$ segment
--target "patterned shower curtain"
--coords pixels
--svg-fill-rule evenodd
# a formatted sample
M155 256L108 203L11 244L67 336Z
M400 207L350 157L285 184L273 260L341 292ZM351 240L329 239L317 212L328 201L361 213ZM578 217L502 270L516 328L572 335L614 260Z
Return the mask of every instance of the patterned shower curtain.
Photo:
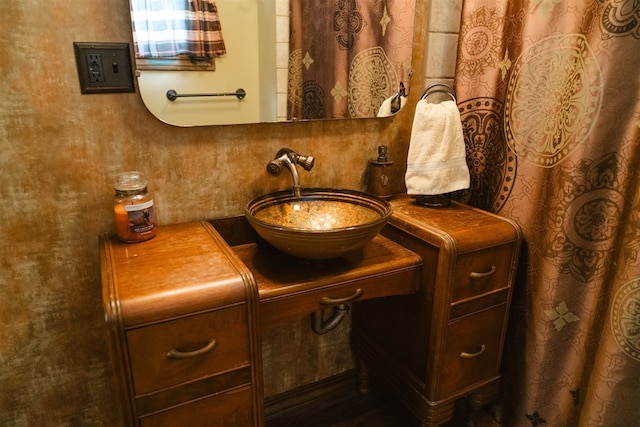
M288 103L287 107L289 120L328 118L375 117L383 101L397 93L401 83L408 86L410 73L415 9L415 0L336 0L316 1L290 0L290 25Z
M505 426L640 426L640 0L466 0L463 6L455 86L464 129L468 163L472 174L472 188L459 197L472 204L515 220L522 227L526 241L512 311L510 329L504 357L504 396L498 412Z

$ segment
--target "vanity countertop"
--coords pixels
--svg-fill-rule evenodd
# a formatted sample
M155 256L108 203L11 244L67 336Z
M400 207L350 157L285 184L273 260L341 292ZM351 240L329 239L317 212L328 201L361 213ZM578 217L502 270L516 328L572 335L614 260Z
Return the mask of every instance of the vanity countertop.
M448 205L440 207L425 207L416 204L414 198L407 196L395 198L391 203L394 212L389 223L427 241L433 241L434 235L454 240L459 252L466 252L478 246L481 241L483 245L489 246L515 240L519 237L517 226L505 227L500 225L510 221L505 218L453 201Z
M107 233L101 236L101 256L103 280L103 291L112 294L103 300L110 301L110 307L105 307L110 316L116 316L122 319L125 328L158 320L192 314L215 307L244 303L247 298L242 276L230 261L228 251L212 238L211 233L215 233L207 222L192 222L179 224L158 226L156 238L138 243L122 243L113 234Z
M361 296L353 299L360 300L415 293L419 290L422 267L422 259L418 255L385 237L378 235L362 249L346 254L339 258L326 260L303 260L295 258L270 248L265 248L255 243L234 246L233 249L254 276L258 287L260 306L260 323L264 328L280 321L320 310L331 305L321 303L322 298L338 299L348 298L360 289Z
M112 234L101 235L102 264L104 291L110 293L104 300L112 302L111 307L104 307L111 316L123 319L125 328L173 317L188 315L215 307L244 303L248 299L255 299L260 305L259 324L266 327L284 320L315 312L335 305L322 300L348 299L357 293L353 300L359 300L414 293L419 290L423 262L420 256L379 234L362 249L331 260L300 260L250 239L232 245L219 234L219 230L209 222L193 222L160 226L154 239L134 244L122 243ZM228 226L236 235L245 228L244 217L236 217ZM248 296L245 290L257 288L257 295ZM255 282L254 286L244 286L248 280Z

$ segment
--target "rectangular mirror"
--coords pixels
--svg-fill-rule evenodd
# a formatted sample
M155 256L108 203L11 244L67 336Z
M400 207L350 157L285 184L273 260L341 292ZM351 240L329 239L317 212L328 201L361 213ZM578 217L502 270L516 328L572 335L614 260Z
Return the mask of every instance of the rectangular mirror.
M172 58L146 58L137 50L141 36L136 34L136 24L140 18L140 4L148 1L130 0L136 52L136 75L142 100L151 113L163 122L178 126L194 126L387 116L397 112L410 88L411 67L416 0L165 0L160 3L184 4L187 8L194 3L205 9L215 7L226 53L212 58L209 67L196 65L194 70L155 69L151 64L172 63Z

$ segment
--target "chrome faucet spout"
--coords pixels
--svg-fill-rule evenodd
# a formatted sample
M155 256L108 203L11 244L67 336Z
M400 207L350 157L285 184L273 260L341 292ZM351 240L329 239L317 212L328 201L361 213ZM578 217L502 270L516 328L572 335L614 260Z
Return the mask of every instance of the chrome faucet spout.
M294 193L297 198L301 197L301 187L298 173L295 165L287 156L287 160L282 163L289 169L292 177L292 184Z
M272 175L279 176L285 166L290 171L293 183L293 190L296 197L301 197L301 187L296 165L297 164L307 171L311 170L314 166L315 160L312 156L302 156L288 148L283 148L278 151L275 158L267 164L267 171Z

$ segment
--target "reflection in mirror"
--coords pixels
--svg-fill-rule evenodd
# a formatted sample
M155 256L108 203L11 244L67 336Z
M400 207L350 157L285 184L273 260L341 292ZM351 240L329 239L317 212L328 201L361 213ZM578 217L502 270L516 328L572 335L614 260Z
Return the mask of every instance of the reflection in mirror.
M415 0L371 1L345 1L339 2L290 0L290 34L288 119L349 118L372 117L377 116L384 100L399 92L401 85L409 81Z
M189 126L345 118L360 118L392 115L402 106L410 87L412 49L416 0L346 0L336 1L312 0L164 0L176 3L205 3L217 8L226 54L208 56L194 60L194 55L180 55L183 59L175 63L175 57L153 59L136 57L136 72L140 94L149 111L162 121L176 126ZM176 63L183 66L181 70L171 69ZM244 97L216 95L236 95L241 90Z

